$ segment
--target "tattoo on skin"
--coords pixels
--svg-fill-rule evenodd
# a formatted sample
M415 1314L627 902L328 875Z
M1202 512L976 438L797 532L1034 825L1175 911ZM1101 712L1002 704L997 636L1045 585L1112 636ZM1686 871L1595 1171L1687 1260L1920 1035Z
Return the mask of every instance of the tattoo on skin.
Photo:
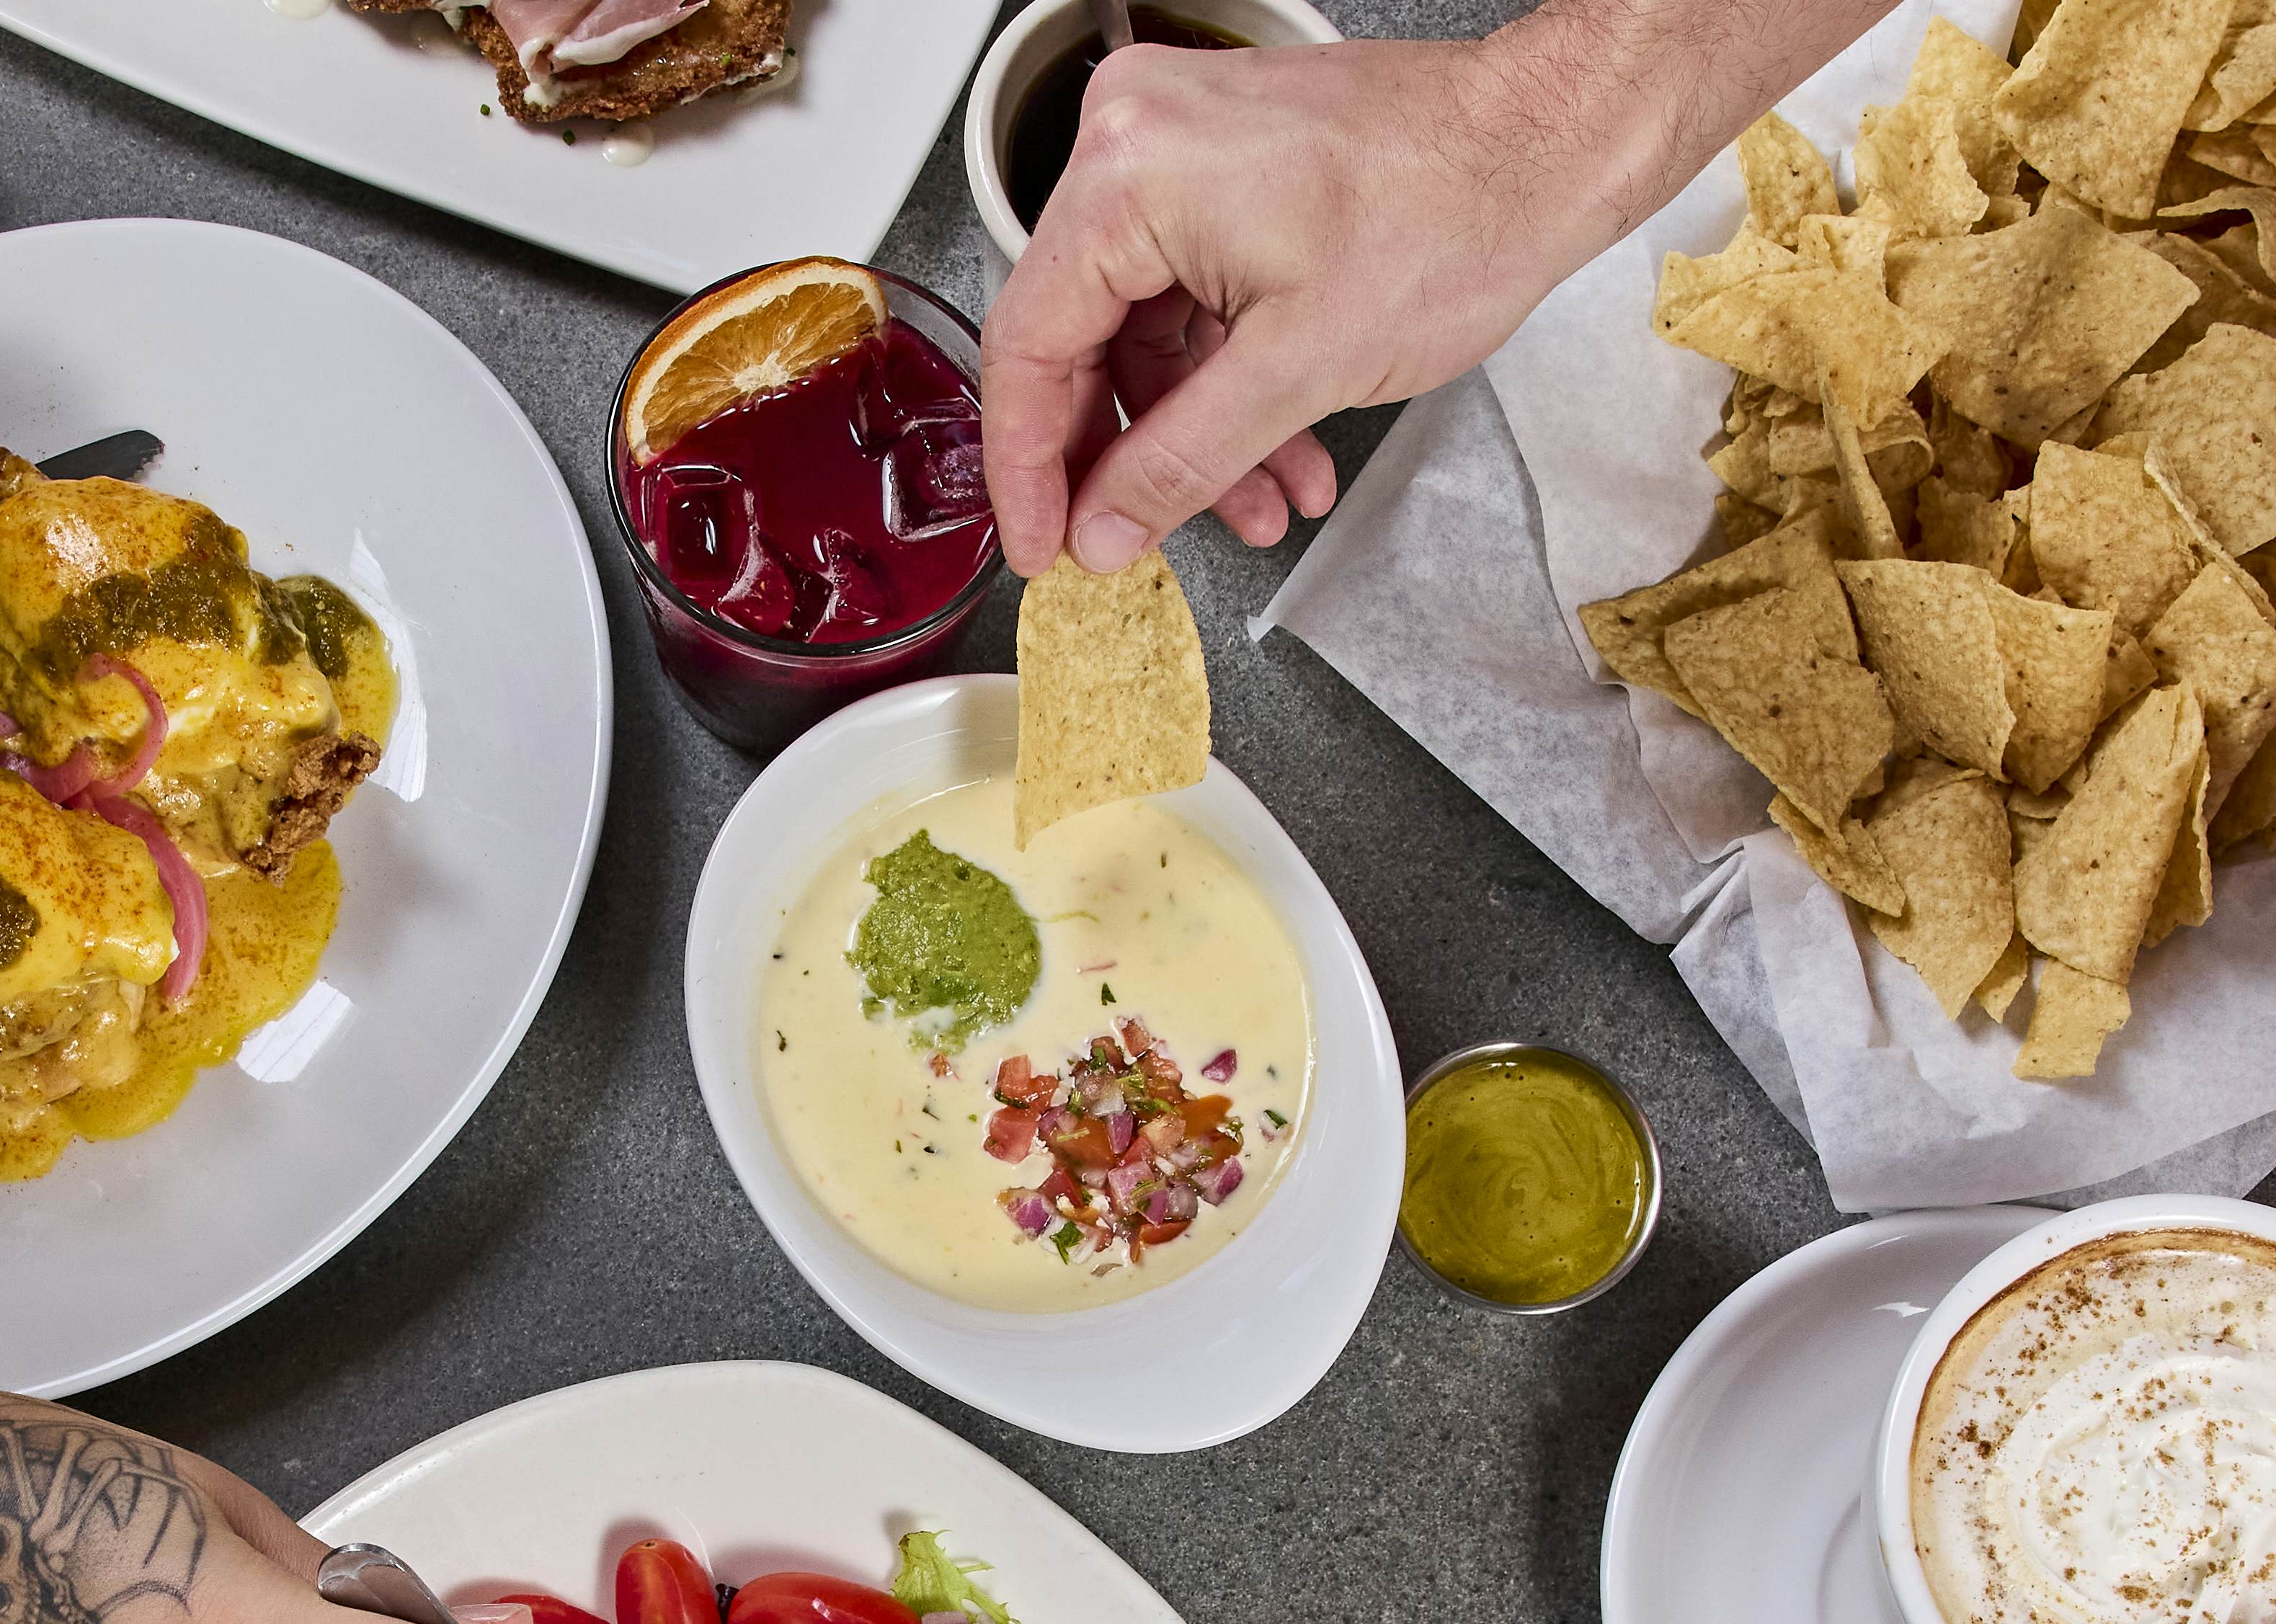
M100 1624L188 1617L190 1591L207 1549L207 1516L203 1497L180 1473L174 1453L164 1446L75 1415L0 1399L0 1624Z

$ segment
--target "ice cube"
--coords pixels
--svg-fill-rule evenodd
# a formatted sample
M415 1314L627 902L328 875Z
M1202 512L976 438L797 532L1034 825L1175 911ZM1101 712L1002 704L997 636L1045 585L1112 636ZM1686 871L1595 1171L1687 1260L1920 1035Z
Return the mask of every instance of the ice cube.
M882 625L893 612L894 596L891 585L862 548L847 532L829 526L816 534L814 546L823 591L809 638L834 632L841 636L860 634Z
M883 472L886 527L897 540L910 541L929 539L987 515L990 510L982 464L980 425L976 418L957 418L917 425L898 439L884 457Z
M762 535L755 529L750 533L749 543L732 583L715 602L715 611L737 624L762 635L779 636L788 629L796 603L796 586L785 564L778 557Z
M731 471L706 464L672 465L659 472L651 496L660 511L661 564L668 576L684 589L715 589L732 581L760 530L755 492Z
M869 456L882 456L907 427L905 414L888 392L885 381L884 344L873 338L865 342L856 362L853 419L853 431L858 446Z

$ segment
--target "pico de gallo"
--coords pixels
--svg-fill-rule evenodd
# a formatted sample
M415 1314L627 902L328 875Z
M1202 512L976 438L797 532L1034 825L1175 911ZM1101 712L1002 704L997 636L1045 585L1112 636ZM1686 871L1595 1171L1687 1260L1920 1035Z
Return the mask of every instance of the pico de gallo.
M1187 1231L1203 1205L1222 1205L1242 1183L1243 1128L1226 1094L1188 1092L1182 1069L1137 1016L1119 1019L1059 1071L1036 1069L1030 1055L1010 1055L998 1065L991 1090L998 1107L987 1119L985 1149L1014 1166L1047 1156L1051 1170L1037 1184L1003 1190L998 1202L1024 1235L1054 1246L1063 1263L1097 1258L1100 1272L1119 1265L1111 1255L1119 1244L1133 1265L1142 1265L1146 1250L1174 1241ZM1213 1083L1229 1084L1238 1069L1237 1054L1227 1048L1201 1069Z
M959 1561L947 1554L937 1533L919 1530L900 1539L900 1569L887 1590L821 1573L782 1572L760 1575L738 1587L718 1582L686 1545L668 1538L635 1541L620 1554L615 1575L616 1624L1017 1624L1006 1609L987 1594L971 1576L987 1564ZM527 1605L536 1624L608 1624L608 1620L548 1595L517 1594L498 1598L500 1603Z

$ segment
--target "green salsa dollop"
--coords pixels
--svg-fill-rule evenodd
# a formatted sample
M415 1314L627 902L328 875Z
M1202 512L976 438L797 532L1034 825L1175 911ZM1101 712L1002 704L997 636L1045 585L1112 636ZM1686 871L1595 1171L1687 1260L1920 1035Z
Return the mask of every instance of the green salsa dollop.
M1481 1059L1454 1069L1408 1105L1406 1175L1399 1223L1410 1245L1445 1280L1477 1295L1514 1305L1556 1302L1601 1280L1624 1258L1643 1220L1648 1185L1643 1146L1619 1103L1591 1068L1568 1056L1544 1051L1521 1059Z
M867 982L864 1012L912 1021L911 1045L919 1049L954 1054L978 1031L1009 1021L1033 990L1041 965L1037 926L1001 878L961 856L938 849L921 829L892 851L869 861L862 876L879 894L860 921L847 960Z

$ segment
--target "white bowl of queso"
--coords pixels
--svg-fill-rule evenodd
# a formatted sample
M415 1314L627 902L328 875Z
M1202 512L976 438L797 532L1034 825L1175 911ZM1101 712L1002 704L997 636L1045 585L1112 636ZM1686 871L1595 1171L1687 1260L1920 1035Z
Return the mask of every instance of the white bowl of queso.
M1268 811L1218 762L1190 789L1081 813L1013 850L1009 794L1018 717L1015 677L965 675L897 688L839 712L785 752L755 781L716 840L694 902L687 954L687 1010L695 1069L723 1150L768 1229L805 1278L854 1330L914 1374L990 1414L1068 1443L1131 1452L1171 1452L1218 1444L1267 1424L1302 1397L1334 1362L1371 1298L1393 1233L1403 1164L1400 1073L1386 1018L1366 963L1332 899ZM998 1195L1038 1183L1049 1157L1011 1164L989 1152L998 1062L1021 1054L1040 1071L1069 1064L1131 1017L1140 1018L1196 1093L1222 1094L1242 1134L1245 1178L1134 1264L1124 1248L1062 1257L1049 1237L1026 1235ZM999 877L1036 923L1041 968L1014 1016L972 1033L940 1072L890 1011L862 1008L868 982L846 958L875 889L864 870L922 829L932 844ZM1180 1371L1175 1401L1149 1403L1079 1375L1126 1366Z

